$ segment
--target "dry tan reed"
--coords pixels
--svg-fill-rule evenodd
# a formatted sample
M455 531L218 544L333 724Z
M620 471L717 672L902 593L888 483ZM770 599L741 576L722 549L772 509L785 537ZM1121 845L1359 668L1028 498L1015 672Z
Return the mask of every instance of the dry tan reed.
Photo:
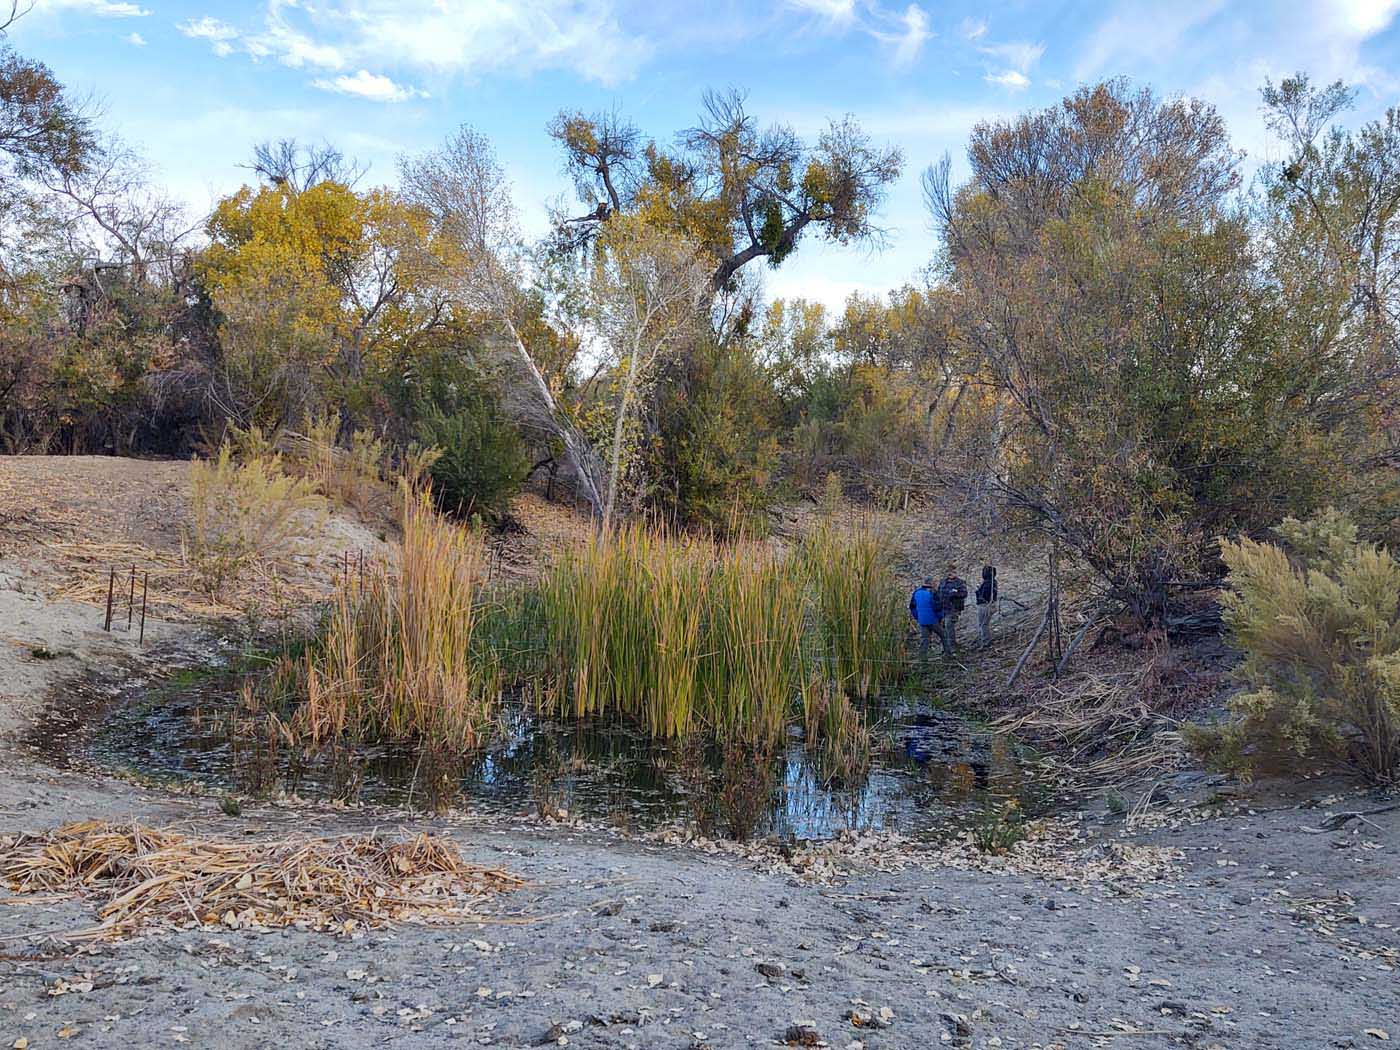
M139 825L88 821L69 824L44 834L15 836L1 840L0 873L13 892L74 894L96 904L101 923L77 936L120 938L149 925L248 927L290 926L339 932L403 921L432 922L481 921L480 907L492 896L523 886L522 880L504 870L467 863L451 841L423 834L397 841L372 836L329 839L309 838L263 842L207 840Z
M370 566L362 578L352 574L333 602L325 631L279 686L290 689L302 700L288 724L298 738L314 743L342 739L405 740L465 750L483 744L502 692L500 658L477 637L482 619L486 553L480 537L437 516L426 497L403 486L401 555L397 567Z

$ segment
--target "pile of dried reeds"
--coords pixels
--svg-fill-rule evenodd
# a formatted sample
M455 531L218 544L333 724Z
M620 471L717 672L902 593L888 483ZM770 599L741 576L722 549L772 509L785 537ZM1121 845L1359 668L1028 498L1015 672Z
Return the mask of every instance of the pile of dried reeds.
M1175 765L1183 753L1178 732L1179 721L1164 712L1157 684L1158 669L1151 662L1115 673L1084 672L1046 685L1034 695L1029 711L1004 717L992 723L997 730L1053 742L1058 755L1045 757L1045 762L1070 778L1098 781L1126 779Z
M465 862L451 841L422 834L397 842L376 836L248 842L211 841L139 825L89 821L69 824L41 835L21 835L0 839L0 873L14 893L70 893L97 902L101 924L75 937L123 936L157 922L184 927L216 925L231 928L292 926L337 932L401 921L435 922L484 921L477 909L490 896L522 886L522 880L505 871Z

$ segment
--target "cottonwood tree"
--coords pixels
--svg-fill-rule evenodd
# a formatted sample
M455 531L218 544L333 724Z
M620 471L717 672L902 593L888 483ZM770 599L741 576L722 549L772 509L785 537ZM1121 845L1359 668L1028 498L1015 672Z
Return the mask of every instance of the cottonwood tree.
M203 280L221 314L222 368L211 392L226 415L241 422L295 423L333 398L348 412L369 364L439 323L446 307L437 284L437 259L429 251L430 222L426 213L386 189L357 192L339 182L322 182L298 192L285 184L245 188L220 202L206 224L210 243L199 265Z
M615 114L559 113L548 131L560 144L581 200L592 208L586 216L558 217L559 244L570 249L589 242L618 215L631 214L698 245L713 258L708 290L713 294L726 289L743 266L762 258L775 268L789 256L809 229L836 244L877 243L883 234L873 219L887 188L899 176L903 157L897 149L875 146L852 118L834 121L810 144L781 123L762 130L746 109L743 93L707 92L700 124L679 134L671 149L644 140L636 128Z
M44 64L18 55L6 44L0 42L0 158L5 162L0 171L0 180L33 178L52 173L70 173L81 169L96 140L88 105L74 98ZM9 19L0 26L0 33L14 20L15 10L12 6Z
M324 182L336 182L353 189L367 169L356 161L345 157L342 151L328 143L308 145L293 139L268 140L254 146L252 162L247 167L255 173L262 182L300 192Z
M492 319L501 329L534 394L537 406L536 422L559 440L570 468L595 515L602 517L605 507L602 464L585 436L567 415L524 338L527 315L525 262L509 185L486 138L464 125L438 151L400 161L401 187L406 197L430 217L435 245L454 299L463 310Z
M95 144L80 169L52 169L40 179L54 206L54 217L64 232L71 253L89 266L99 287L107 274L134 287L144 287L151 276L169 284L180 247L198 226L187 221L183 206L154 184L148 165L138 154L112 137Z
M1003 415L982 469L1008 505L1033 526L1078 553L1104 582L1106 592L1148 623L1163 622L1172 585L1197 576L1212 536L1271 523L1301 502L1313 500L1338 463L1332 420L1295 382L1299 362L1279 333L1287 318L1278 294L1260 274L1248 219L1232 204L1237 162L1217 112L1199 101L1162 100L1116 80L1082 89L1058 107L974 129L969 150L972 179L954 188L946 162L925 174L925 192L943 244L937 267L949 297L951 341L976 380L993 388Z
M1353 131L1337 123L1355 96L1341 81L1319 89L1301 74L1262 89L1267 119L1288 150L1284 160L1265 166L1261 176L1265 191L1261 228L1268 253L1268 274L1288 308L1289 322L1284 331L1298 360L1293 383L1308 391L1309 402L1332 415L1336 428L1349 430L1353 469L1335 478L1336 502L1348 505L1368 536L1400 544L1400 414L1392 408L1400 399L1400 112L1395 109Z
M629 464L630 455L626 448L628 428L643 392L667 354L676 351L695 330L699 305L709 286L709 261L696 245L650 226L636 216L623 216L610 223L598 240L597 250L588 269L584 296L586 315L601 349L605 350L616 374L617 391L602 519L605 532L610 527L616 513L620 483Z

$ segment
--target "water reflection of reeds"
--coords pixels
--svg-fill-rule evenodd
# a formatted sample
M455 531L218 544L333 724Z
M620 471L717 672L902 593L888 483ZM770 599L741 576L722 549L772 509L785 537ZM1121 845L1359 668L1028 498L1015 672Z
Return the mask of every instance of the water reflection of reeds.
M295 746L238 715L236 688L226 679L207 679L178 702L128 703L113 716L97 745L101 754L147 773L253 795L281 794L392 804L427 810L457 807L500 813L554 812L639 830L680 820L715 835L739 833L816 839L844 830L891 830L919 836L970 825L981 814L1015 797L1034 813L1043 791L1020 764L1009 741L945 713L908 705L885 710L868 768L853 778L832 777L796 730L780 746L743 753L698 735L662 741L620 719L555 720L542 717L523 700L505 704L491 745L468 753L387 746Z

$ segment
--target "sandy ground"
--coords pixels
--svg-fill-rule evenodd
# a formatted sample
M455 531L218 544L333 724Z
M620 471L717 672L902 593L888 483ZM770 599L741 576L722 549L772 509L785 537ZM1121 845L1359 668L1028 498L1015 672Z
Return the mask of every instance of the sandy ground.
M460 928L402 927L345 937L294 931L210 930L153 932L127 942L72 945L60 936L93 925L91 907L76 900L0 896L0 1047L334 1047L475 1045L643 1048L772 1046L807 1039L850 1049L907 1047L1360 1048L1400 1039L1400 810L1321 829L1329 814L1382 808L1394 801L1347 785L1218 786L1197 775L1175 778L1141 827L1095 808L1074 822L1082 838L1045 872L957 870L927 852L867 851L838 860L836 878L813 880L763 852L761 857L623 837L606 831L458 815L427 820L389 811L258 803L229 818L210 797L183 797L97 774L54 771L17 744L16 737L69 677L94 666L132 675L147 673L125 637L103 635L91 606L49 602L12 549L0 567L0 667L6 735L0 746L0 831L37 831L74 819L130 820L229 838L430 829L451 835L470 859L510 868L532 883L496 901L503 922ZM1136 881L1123 843L1174 850L1151 881ZM158 626L168 644L193 639L198 627ZM41 646L74 654L41 660L31 650Z

